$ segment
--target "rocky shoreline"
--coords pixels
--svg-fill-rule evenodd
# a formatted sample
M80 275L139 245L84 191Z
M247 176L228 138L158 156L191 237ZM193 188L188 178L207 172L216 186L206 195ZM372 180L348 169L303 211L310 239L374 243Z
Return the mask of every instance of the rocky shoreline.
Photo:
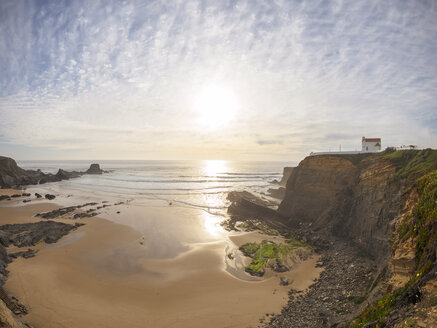
M298 240L304 240L317 254L321 256L318 265L323 268L320 277L304 292L291 289L289 293L289 300L287 304L278 315L268 314L261 318L259 327L266 328L311 327L319 328L334 327L345 327L356 315L364 301L364 296L369 290L378 275L376 262L367 253L331 235L312 230L310 225L304 223L292 228L280 223L285 220L266 206L260 215L259 208L266 204L247 192L232 192L229 198L233 202L227 211L231 216L227 224L228 228L236 230L236 222L245 222L244 227L250 230L274 231L286 238L292 237Z
M375 262L357 249L340 240L326 236L322 238L316 234L309 227L294 229L293 233L303 238L321 255L320 264L323 269L319 278L304 293L291 289L289 293L289 301L279 315L271 316L263 320L264 325L259 326L265 328L308 327L308 328L347 327L359 310L366 294L378 275L377 268Z
M56 182L79 177L86 174L101 174L107 172L100 168L99 164L94 163L90 165L89 169L85 172L67 171L61 169L60 168L56 174L44 173L40 170L25 170L19 167L15 161L11 158L0 156L0 188L17 188L21 186L30 185L42 184L50 182Z
M29 248L26 250L21 251L8 252L7 247L14 246L20 249L34 246L43 241L48 244L55 243L65 235L83 225L82 223L76 223L73 225L60 222L48 221L39 221L41 222L18 224L8 224L0 226L0 298L13 313L18 315L27 313L27 309L14 297L10 298L2 287L6 280L9 273L7 269L8 264L18 257L29 258L35 256L35 250Z

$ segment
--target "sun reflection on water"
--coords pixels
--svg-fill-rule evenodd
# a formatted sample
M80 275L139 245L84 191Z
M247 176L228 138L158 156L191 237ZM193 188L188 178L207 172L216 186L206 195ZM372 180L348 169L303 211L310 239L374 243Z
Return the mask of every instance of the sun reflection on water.
M220 173L224 173L228 172L229 168L228 161L224 160L205 160L204 162L203 160L203 165L202 170L203 174L209 177L215 177Z
M207 212L203 212L204 223L204 227L207 233L208 233L213 237L217 238L222 236L225 231L220 224L222 220L219 216L211 214Z
M203 212L204 224L205 230L213 237L217 238L223 235L225 231L220 224L223 220L223 216L216 214L223 214L220 212L225 210L225 202L223 193L203 193L202 196L202 203L206 205L209 209ZM228 161L224 160L205 160L201 169L204 176L206 176L214 181L218 176L230 171L229 170L229 165Z

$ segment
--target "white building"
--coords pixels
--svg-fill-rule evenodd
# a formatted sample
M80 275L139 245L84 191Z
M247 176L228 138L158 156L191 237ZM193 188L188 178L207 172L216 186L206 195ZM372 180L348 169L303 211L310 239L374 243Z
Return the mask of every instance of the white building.
M365 138L363 135L362 140L362 152L377 152L381 150L381 138Z

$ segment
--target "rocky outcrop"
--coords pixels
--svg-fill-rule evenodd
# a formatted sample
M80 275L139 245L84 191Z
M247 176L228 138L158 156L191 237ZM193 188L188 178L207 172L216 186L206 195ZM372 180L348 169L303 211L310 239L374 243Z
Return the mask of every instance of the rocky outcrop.
M83 224L78 223L74 225L66 224L61 222L49 221L41 221L36 223L16 224L8 224L0 226L0 244L5 247L12 245L19 247L35 246L38 242L43 241L47 243L55 243L62 237Z
M99 164L94 163L92 164L91 164L89 169L85 172L88 174L101 174L105 172L100 168Z
M277 189L273 188L269 188L267 191L267 194L271 197L281 200L284 198L286 189L284 187L280 187Z
M101 174L106 172L101 170L99 164L91 164L90 168L85 172L79 172L73 171L71 172L60 169L56 174L44 173L40 170L25 170L19 167L13 159L6 157L0 156L0 187L7 188L29 185L42 184L50 182L56 182L79 177L85 174Z
M33 246L42 241L49 243L55 243L63 236L74 230L83 224L71 225L59 222L49 221L41 221L41 222L22 224L9 224L0 226L0 327L18 328L25 327L13 314L23 314L27 313L25 307L18 303L14 297L10 298L1 286L3 285L8 275L7 266L12 260L20 256L27 258L35 256L35 250L29 249L8 254L6 248L12 245L19 247L26 247Z

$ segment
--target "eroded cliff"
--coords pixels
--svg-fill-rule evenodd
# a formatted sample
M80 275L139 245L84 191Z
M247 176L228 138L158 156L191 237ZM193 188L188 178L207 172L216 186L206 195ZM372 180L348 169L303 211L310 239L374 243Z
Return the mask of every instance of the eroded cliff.
M386 255L389 249L388 245L389 223L399 212L401 193L398 185L391 182L396 173L396 168L389 160L379 157L368 158L358 155L354 160L340 156L314 156L305 158L293 172L288 180L285 197L279 208L279 212L288 218L290 223L311 222L316 229L328 231L348 239L364 248L374 256L378 257Z
M307 157L293 171L287 183L285 197L279 208L280 214L285 217L290 226L298 227L304 223L317 233L333 235L351 243L373 258L379 273L372 283L364 289L357 311L363 311L359 318L350 324L354 327L401 327L407 321L426 325L432 322L437 323L436 301L437 188L437 151L429 149L421 150L398 151L390 150L375 154L322 156Z

